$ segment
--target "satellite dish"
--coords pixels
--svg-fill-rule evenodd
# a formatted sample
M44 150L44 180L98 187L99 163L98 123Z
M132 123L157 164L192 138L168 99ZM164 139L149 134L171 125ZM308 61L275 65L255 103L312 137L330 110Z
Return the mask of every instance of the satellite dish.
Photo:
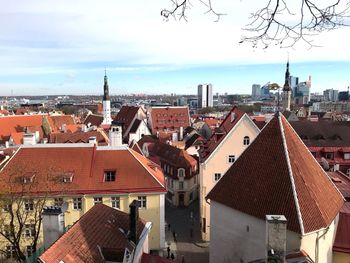
M63 202L61 208L62 212L65 213L68 209L68 203L67 202Z

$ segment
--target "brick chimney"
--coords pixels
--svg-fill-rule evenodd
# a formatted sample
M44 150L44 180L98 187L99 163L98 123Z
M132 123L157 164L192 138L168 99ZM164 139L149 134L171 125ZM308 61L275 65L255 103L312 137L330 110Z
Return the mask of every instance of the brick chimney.
M138 241L137 224L139 217L139 212L138 210L139 206L139 202L138 200L134 200L129 206L130 210L129 221L129 240L132 241L137 245Z
M284 215L266 215L266 241L267 239L266 246L266 263L273 259L276 260L280 260L281 262L285 262L286 252L286 240L287 220Z

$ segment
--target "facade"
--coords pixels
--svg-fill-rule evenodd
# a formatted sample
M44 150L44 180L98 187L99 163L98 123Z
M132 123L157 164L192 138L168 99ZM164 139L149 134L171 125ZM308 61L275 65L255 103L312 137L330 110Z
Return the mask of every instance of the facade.
M338 95L339 91L338 90L328 89L323 92L325 102L326 101L337 102L338 100Z
M180 149L171 145L161 142L148 136L144 136L138 143L144 155L151 160L158 164L162 168L167 180L167 198L169 202L175 206L183 207L188 205L198 198L198 174L199 172L197 160L186 152L184 149Z
M261 85L259 84L253 84L252 87L252 100L259 100L261 97Z
M261 258L266 258L267 253L266 236L266 215L284 215L287 220L286 245L286 252L293 251L305 251L314 262L325 263L332 262L332 249L338 222L338 214L344 203L343 197L321 167L315 160L288 122L281 113L277 113L273 119L268 123L255 140L240 157L229 169L218 183L207 196L207 200L211 205L211 223L210 262L249 262Z
M33 209L33 205L44 200L46 205L67 204L64 220L64 227L71 226L97 203L102 203L128 213L129 204L134 200L140 201L140 217L152 223L153 226L149 236L149 247L154 250L163 249L165 242L164 222L165 218L164 211L166 188L164 175L159 167L141 155L127 147L122 145L118 147L108 146L97 146L93 144L43 144L34 146L21 146L7 163L1 171L1 189L9 194L16 196L21 196L30 203L20 210L29 208ZM7 247L11 248L7 241L1 238L0 243L1 248ZM2 224L7 225L7 213L1 213ZM26 246L30 239L25 239L22 246ZM42 234L40 234L38 245L42 244ZM111 137L112 145L114 140ZM26 198L29 194L31 198Z
M200 197L200 213L202 230L202 240L210 240L210 205L205 201L205 197L229 168L249 146L254 140L260 131L248 115L241 111L237 107L233 107L219 127L207 142L203 146L200 152Z
M212 84L202 84L198 85L198 108L214 107L213 106L213 97L212 88Z

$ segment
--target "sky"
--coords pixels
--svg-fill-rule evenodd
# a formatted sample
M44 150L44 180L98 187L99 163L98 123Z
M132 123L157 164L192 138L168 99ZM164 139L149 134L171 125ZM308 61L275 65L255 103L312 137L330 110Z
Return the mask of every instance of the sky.
M197 0L192 0L192 6L188 14L188 21L166 20L160 16L161 9L171 7L171 0L132 0L128 1L114 0L25 0L0 0L0 96L51 95L59 94L78 95L102 94L104 71L106 67L111 95L128 94L196 94L197 85L203 83L213 83L213 93L246 94L251 93L251 87L253 83L264 84L270 82L284 83L285 66L288 56L290 60L290 73L303 81L312 76L312 92L321 92L325 89L331 88L345 90L349 84L350 54L348 47L350 28L343 28L315 36L313 40L319 47L309 49L308 45L301 43L292 48L287 49L272 45L268 49L254 48L249 44L239 44L251 12L255 11L265 2L260 0L212 0L215 9L226 14L217 23L212 15L205 14L206 8Z

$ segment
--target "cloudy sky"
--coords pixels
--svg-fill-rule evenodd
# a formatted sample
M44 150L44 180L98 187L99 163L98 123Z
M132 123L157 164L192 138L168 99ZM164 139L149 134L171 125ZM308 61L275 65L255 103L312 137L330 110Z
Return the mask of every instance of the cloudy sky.
M195 94L197 85L201 83L213 83L214 93L250 93L252 83L264 84L269 81L283 84L285 65L289 53L291 65L291 74L305 80L312 75L312 92L320 92L327 88L345 90L349 84L350 54L348 47L350 29L346 28L324 33L314 38L315 42L322 47L309 49L308 45L300 44L291 49L282 49L273 45L265 50L252 48L249 44L243 45L238 43L245 32L241 29L248 23L249 14L257 9L265 1L257 0L211 0L217 11L226 13L219 22L214 22L215 17L203 14L207 9L196 0L192 0L193 5L189 13L188 21L165 21L160 15L161 9L172 6L170 0L131 0L127 1L115 0L25 0L0 0L0 95L98 94L102 94L104 68L107 68L111 94L127 94L136 93L157 94L162 93Z

